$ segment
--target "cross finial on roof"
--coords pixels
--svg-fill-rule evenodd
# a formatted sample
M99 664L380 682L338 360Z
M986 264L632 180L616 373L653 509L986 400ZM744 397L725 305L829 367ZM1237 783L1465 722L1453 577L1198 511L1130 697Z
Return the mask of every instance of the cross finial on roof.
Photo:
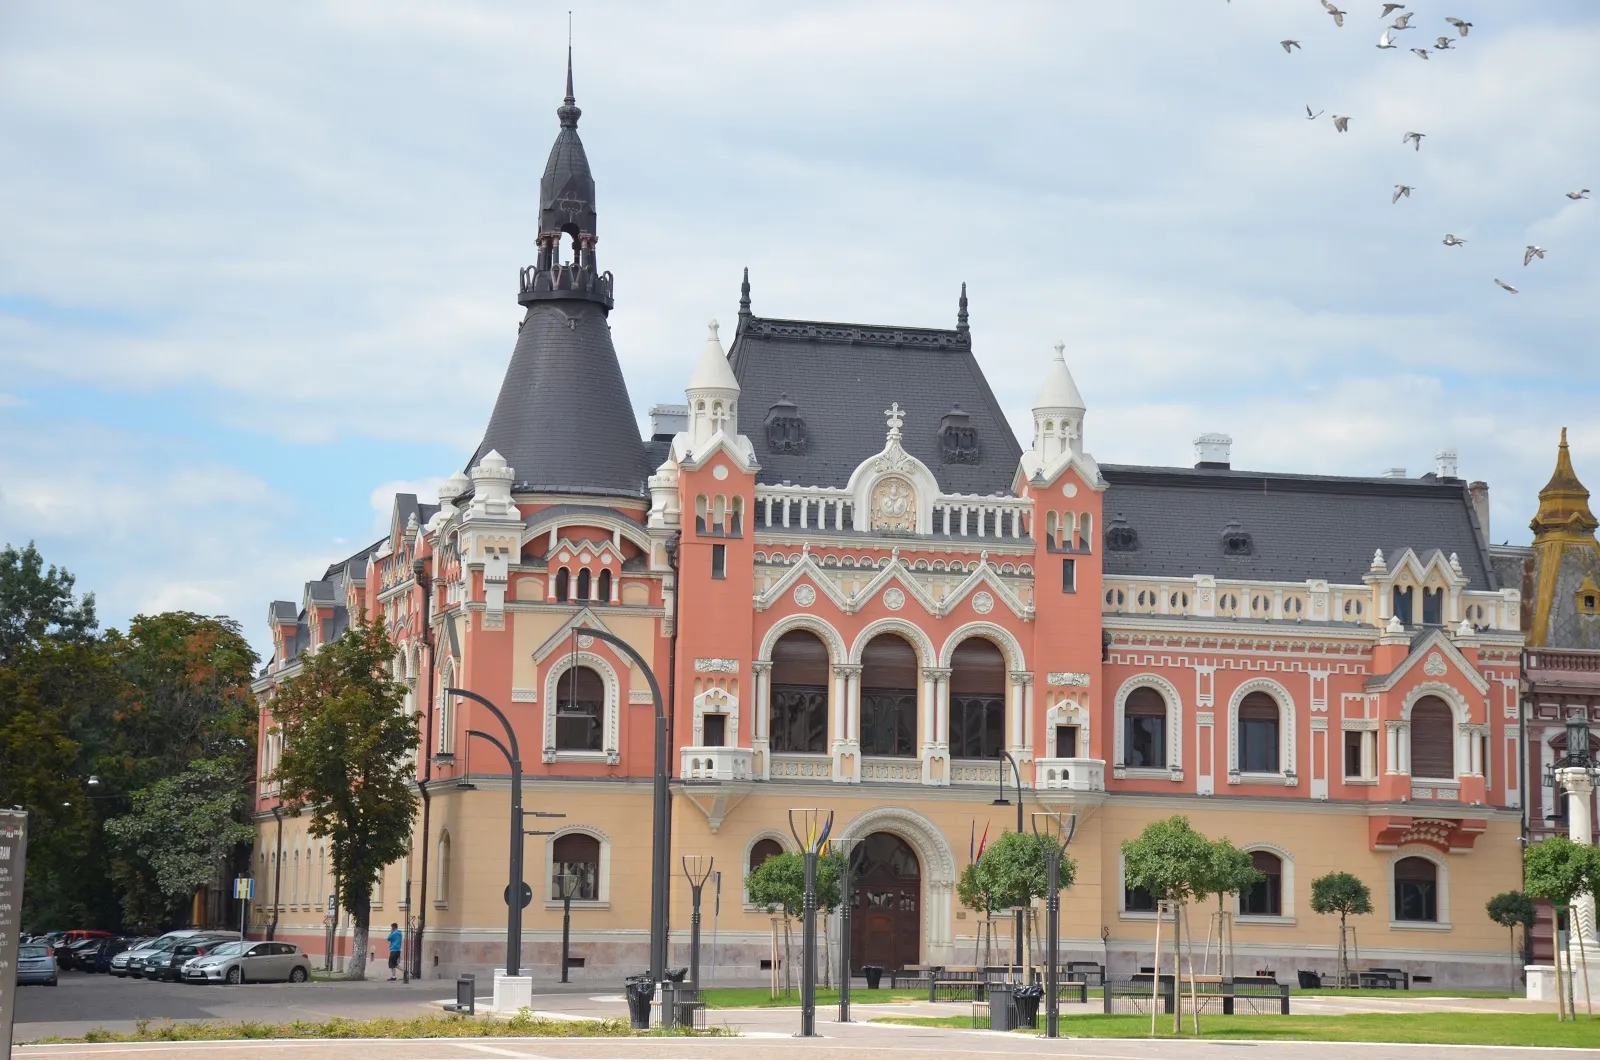
M895 401L889 409L884 410L889 430L888 435L889 439L898 439L901 435L901 428L904 421L905 413Z

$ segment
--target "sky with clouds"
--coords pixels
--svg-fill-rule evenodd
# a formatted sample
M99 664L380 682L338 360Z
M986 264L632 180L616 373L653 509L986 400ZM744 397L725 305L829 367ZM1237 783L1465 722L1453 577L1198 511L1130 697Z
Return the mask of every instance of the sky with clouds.
M1380 3L1349 0L1342 30L1315 0L779 4L354 0L275 4L15 0L0 6L0 542L32 540L97 593L107 622L166 607L234 615L265 645L265 606L380 536L395 490L431 493L476 447L515 340L517 269L532 260L538 179L556 129L569 5L574 10L581 130L598 182L602 262L617 275L613 333L637 410L680 398L710 318L735 315L740 267L750 266L756 312L772 316L951 327L960 282L969 283L977 353L1023 441L1038 376L1059 339L1089 407L1086 443L1100 461L1187 465L1197 433L1230 432L1237 468L1347 474L1431 470L1436 449L1457 448L1463 475L1492 483L1494 539L1521 542L1565 423L1579 471L1600 489L1599 199L1573 202L1565 192L1600 185L1600 8L1587 0L1418 0L1401 49L1378 51ZM1424 61L1409 51L1444 34L1455 46ZM1447 14L1475 23L1456 38ZM1523 267L1529 242L1549 255Z

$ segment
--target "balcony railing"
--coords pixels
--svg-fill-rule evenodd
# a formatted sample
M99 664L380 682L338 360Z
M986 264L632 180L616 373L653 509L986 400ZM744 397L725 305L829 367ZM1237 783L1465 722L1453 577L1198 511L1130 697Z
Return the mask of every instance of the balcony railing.
M1036 787L1042 790L1090 792L1103 792L1105 788L1105 761L1083 758L1042 758L1035 761Z
M684 747L681 754L681 775L685 780L698 781L747 781L753 778L753 755L750 749L734 747Z
M1530 671L1536 670L1595 673L1600 673L1600 651L1567 651L1529 648L1527 652L1527 666Z

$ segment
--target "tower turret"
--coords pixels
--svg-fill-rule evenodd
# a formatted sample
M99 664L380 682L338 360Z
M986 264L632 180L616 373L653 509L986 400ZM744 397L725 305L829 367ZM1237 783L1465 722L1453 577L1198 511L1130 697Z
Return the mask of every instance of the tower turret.
M1082 433L1085 411L1084 402L1065 363L1063 342L1055 345L1055 356L1048 368L1033 408L1034 430L1033 448L1042 466L1050 466L1068 452L1076 456L1083 453Z
M738 423L737 414L738 400L741 389L729 363L718 334L719 326L716 320L708 322L708 337L701 357L686 387L689 410L688 442L691 451L697 451L720 430L734 434Z

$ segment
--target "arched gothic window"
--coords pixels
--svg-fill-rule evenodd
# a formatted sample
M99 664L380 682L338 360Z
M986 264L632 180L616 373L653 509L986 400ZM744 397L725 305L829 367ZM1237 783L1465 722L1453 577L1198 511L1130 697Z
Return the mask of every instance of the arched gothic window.
M1454 715L1448 704L1438 696L1424 696L1413 705L1411 712L1410 746L1411 750L1411 772L1412 776L1438 779L1454 779L1456 775L1455 760Z
M577 600L582 601L589 601L591 597L591 572L586 568L579 571L577 581Z
M1005 745L1005 695L1006 661L1000 650L990 641L981 637L974 637L960 643L952 654L949 700L949 744L951 756L955 758L996 758Z
M1149 687L1139 687L1128 694L1124 707L1123 765L1129 768L1164 769L1168 767L1167 739L1167 703L1159 691Z
M598 673L586 666L577 666L571 668L557 679L556 725L556 750L561 751L603 751L606 692L604 682Z
M576 888L572 893L572 899L580 901L597 901L599 896L600 841L593 836L585 833L574 832L557 837L553 845L551 895L558 897L562 894L562 875L576 876Z
M1283 881L1284 871L1282 859L1269 851L1251 851L1252 865L1262 877L1252 886L1239 894L1239 915L1244 916L1283 916Z
M917 654L911 645L900 636L885 633L876 637L866 645L862 655L860 737L862 753L868 755L915 757L917 753Z
M1439 918L1438 897L1438 866L1428 858L1412 856L1397 860L1393 867L1394 917L1396 921L1437 922Z
M609 569L601 571L598 578L598 586L596 594L597 601L601 603L610 603L612 596L612 575Z
M770 749L775 753L826 753L828 743L829 657L826 645L811 631L796 629L784 634L773 647L769 720Z
M1266 692L1255 691L1245 695L1238 707L1237 754L1239 770L1244 773L1278 773L1281 765L1279 757L1281 720L1279 703Z
M570 593L570 573L568 569L563 567L556 573L555 588L555 598L557 602L568 602Z

